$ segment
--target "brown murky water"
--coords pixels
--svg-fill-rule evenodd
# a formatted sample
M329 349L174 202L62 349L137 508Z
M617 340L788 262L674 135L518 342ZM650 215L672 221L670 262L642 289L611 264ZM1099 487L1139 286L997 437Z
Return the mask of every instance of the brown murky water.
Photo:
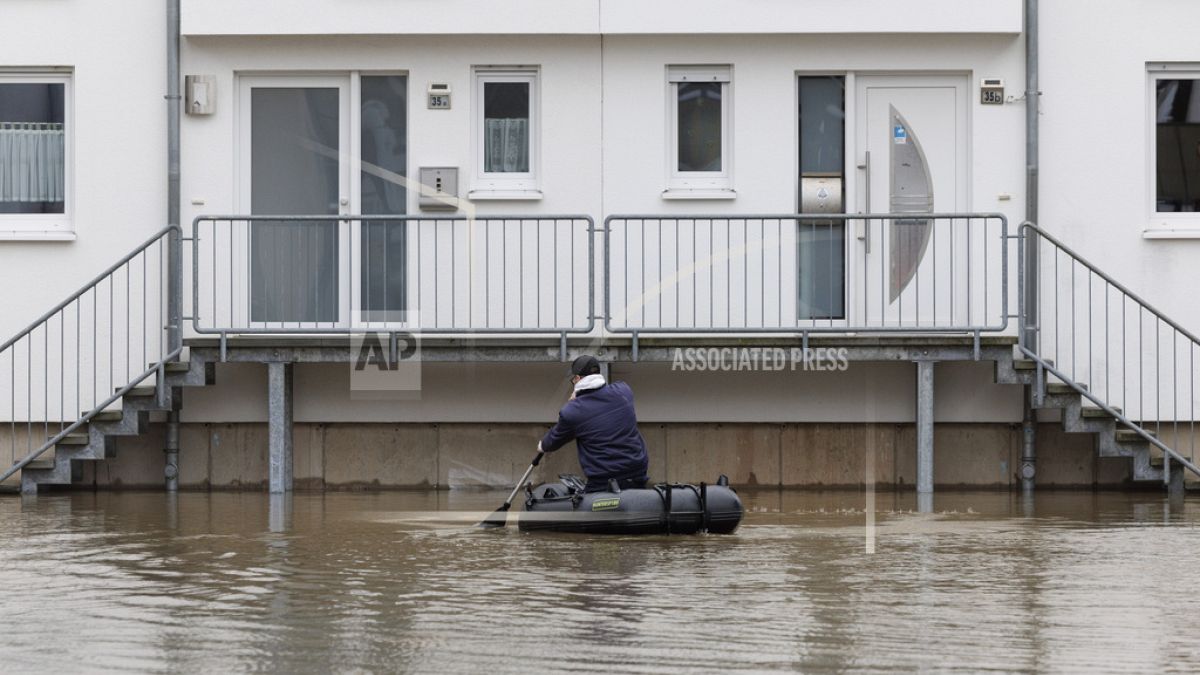
M1200 671L1200 603L1192 589L1200 562L1200 500L1169 504L1157 495L1044 493L1031 504L1008 494L938 494L932 514L916 514L913 495L878 495L875 553L867 554L862 495L770 492L744 494L750 513L735 536L608 538L475 530L469 526L504 499L500 493L299 494L286 503L258 494L86 494L0 499L0 662L4 670L281 671L543 672L548 671L673 672L692 670L897 670Z

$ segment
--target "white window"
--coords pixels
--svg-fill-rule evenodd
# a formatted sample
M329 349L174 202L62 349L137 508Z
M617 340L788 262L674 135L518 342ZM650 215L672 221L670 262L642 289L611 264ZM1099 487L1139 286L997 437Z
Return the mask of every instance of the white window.
M473 127L476 167L470 199L537 199L541 197L539 179L539 140L540 128L537 70L524 68L476 68L475 73Z
M1150 82L1152 130L1150 139L1151 209L1149 236L1200 236L1200 70L1159 65L1151 67Z
M68 239L72 236L71 217L72 161L70 79L65 75L0 73L0 239Z
M731 102L731 68L727 66L669 66L668 71L668 185L664 198L730 198L734 196L732 183Z

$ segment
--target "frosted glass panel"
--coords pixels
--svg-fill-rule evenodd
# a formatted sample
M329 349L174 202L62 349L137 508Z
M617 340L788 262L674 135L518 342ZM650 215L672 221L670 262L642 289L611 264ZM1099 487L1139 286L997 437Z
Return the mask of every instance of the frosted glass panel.
M722 103L723 85L719 82L685 83L678 84L678 122L678 159L677 170L683 172L720 172L722 168Z
M338 214L339 203L339 90L335 88L296 88L253 88L251 99L251 211L257 215L303 215ZM338 318L338 243L337 220L306 222L255 222L251 228L251 320L257 322L335 322Z
M404 179L407 169L407 78L403 76L362 76L361 81L361 152L362 156L361 193L362 213L368 215L405 214L407 194ZM403 221L371 221L361 225L360 276L362 303L361 321L387 321L404 320L399 314L407 309L407 224Z

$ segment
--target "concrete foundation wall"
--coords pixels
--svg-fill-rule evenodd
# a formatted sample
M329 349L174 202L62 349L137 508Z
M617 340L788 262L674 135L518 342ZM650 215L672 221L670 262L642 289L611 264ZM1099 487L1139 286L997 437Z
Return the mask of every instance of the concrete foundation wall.
M643 424L642 431L650 451L652 481L711 482L724 472L736 486L819 488L858 488L866 483L868 462L872 462L875 485L882 489L911 489L915 482L915 427L911 424L677 424ZM527 466L547 425L446 423L430 424L300 424L295 425L295 485L298 490L463 488L513 485ZM182 489L265 489L267 478L267 428L261 423L211 424L183 424L179 468ZM940 488L1016 489L1021 432L1018 425L946 423L935 427L935 482ZM1038 484L1044 488L1126 487L1130 468L1127 460L1097 458L1091 435L1065 435L1055 423L1039 427ZM162 489L163 426L156 423L145 436L118 440L118 455L104 462L86 463L76 487ZM551 455L534 474L535 481L551 479L561 473L580 473L573 444Z

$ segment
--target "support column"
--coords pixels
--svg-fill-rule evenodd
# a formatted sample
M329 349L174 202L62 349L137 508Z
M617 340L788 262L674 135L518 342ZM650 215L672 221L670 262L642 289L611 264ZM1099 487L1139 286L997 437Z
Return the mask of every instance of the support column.
M1178 502L1183 499L1186 493L1185 488L1186 469L1182 465L1172 460L1169 464L1169 469L1170 473L1167 485L1168 496L1170 501Z
M934 361L917 361L917 400L916 423L917 445L917 490L919 494L929 494L933 493L934 427Z
M270 493L279 493L290 492L293 487L293 389L292 385L293 363L269 362L268 368L269 486Z
M1022 491L1027 494L1033 492L1035 487L1036 463L1036 413L1033 407L1033 394L1031 386L1025 385L1023 389L1024 393L1024 409L1022 425L1022 453L1020 463L1020 474Z
M172 493L178 491L178 477L179 429L179 421L180 415L177 408L168 413L164 451L165 455L164 475L166 491Z

